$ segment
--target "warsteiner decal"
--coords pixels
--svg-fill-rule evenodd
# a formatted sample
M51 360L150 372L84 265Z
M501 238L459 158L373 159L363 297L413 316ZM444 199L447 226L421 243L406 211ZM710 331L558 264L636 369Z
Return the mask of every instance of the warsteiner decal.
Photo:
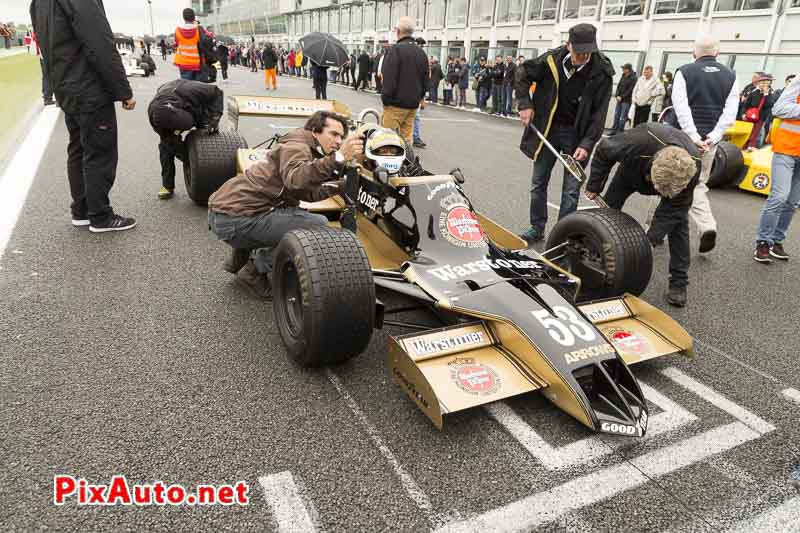
M620 328L610 328L604 331L607 338L621 351L629 354L638 355L644 355L652 351L650 344L644 337L628 330Z
M247 109L261 112L278 114L279 113L289 113L293 114L297 113L305 115L314 113L317 109L316 107L306 105L266 102L255 100L247 100L245 106Z
M608 302L588 305L580 307L586 316L594 323L608 321L620 318L624 318L630 316L625 306L622 302L617 300Z
M484 396L493 394L499 390L502 385L501 380L497 372L489 365L475 362L473 358L456 358L452 362L448 363L451 368L451 378L456 385L462 390L470 394Z
M411 347L415 351L415 355L428 355L443 352L457 348L464 348L484 342L484 333L481 331L474 331L465 333L460 335L427 341L423 338L411 339L408 341Z
M447 265L427 270L426 272L435 276L442 281L449 281L479 273L506 268L525 270L535 270L543 268L537 261L523 261L511 259L498 259L496 260L486 259L476 261L453 266Z
M615 353L614 347L607 343L603 343L603 344L590 347L565 353L565 361L569 364L577 363L595 357Z

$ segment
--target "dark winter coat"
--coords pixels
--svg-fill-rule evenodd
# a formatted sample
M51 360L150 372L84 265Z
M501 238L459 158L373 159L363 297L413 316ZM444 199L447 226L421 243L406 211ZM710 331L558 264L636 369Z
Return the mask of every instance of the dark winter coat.
M468 89L470 80L470 69L468 65L462 64L457 68L460 68L458 82L458 87L461 89Z
M151 124L154 110L158 107L170 105L187 111L193 116L195 127L211 126L216 128L223 114L224 98L223 91L215 85L189 80L177 79L160 86L148 107L148 114Z
M492 68L492 77L494 86L501 86L504 84L505 74L505 63L495 64Z
M383 105L415 110L424 97L429 81L429 70L428 59L424 52L411 37L404 37L386 51L382 66L383 83L381 93Z
M605 138L598 143L592 160L591 171L586 187L587 192L601 193L604 189L607 179L614 165L619 164L614 179L622 179L642 195L658 195L650 179L653 156L664 146L677 146L686 150L697 162L697 171L685 189L672 198L663 200L674 206L690 209L693 198L693 191L698 182L701 168L701 155L697 147L687 134L669 125L657 123L645 123L614 136Z
M505 63L505 70L503 82L503 86L514 86L516 82L517 65L512 62L511 64Z
M370 70L371 64L371 60L369 56L365 51L358 58L357 62L358 64L359 76L365 76Z
M621 97L620 103L632 103L632 96L638 77L632 72L627 76L623 75L618 83L615 95L617 97Z
M478 81L478 87L480 88L491 89L492 83L492 69L487 66L482 66L479 70L475 76Z
M438 62L431 66L430 73L431 71L430 78L430 86L434 88L438 87L444 77L444 74L441 67Z
M276 68L277 64L277 59L274 48L267 46L262 54L262 61L264 65L264 70Z
M562 46L547 52L536 58L525 61L518 72L515 92L519 105L519 110L534 109L533 125L546 136L549 132L558 101L559 70L567 53L566 47ZM586 68L590 69L588 73L589 78L581 95L575 126L577 131L578 146L590 152L603 133L612 87L613 67L610 60L600 52L595 52ZM535 160L542 149L542 144L538 136L529 128L525 128L519 149L527 156ZM532 83L536 83L536 88L531 101L530 92Z
M38 38L43 58L47 66L50 84L61 107L66 114L89 113L114 102L129 100L133 95L120 57L116 49L114 37L106 17L102 0L32 0L30 7L31 20Z

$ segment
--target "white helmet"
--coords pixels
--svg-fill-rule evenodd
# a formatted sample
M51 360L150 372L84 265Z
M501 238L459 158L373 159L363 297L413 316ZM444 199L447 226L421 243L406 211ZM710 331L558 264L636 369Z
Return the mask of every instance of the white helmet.
M374 163L374 169L380 166L385 168L391 174L398 174L405 159L405 144L402 138L395 132L389 129L381 127L377 127L369 134L365 144L365 157L370 161Z

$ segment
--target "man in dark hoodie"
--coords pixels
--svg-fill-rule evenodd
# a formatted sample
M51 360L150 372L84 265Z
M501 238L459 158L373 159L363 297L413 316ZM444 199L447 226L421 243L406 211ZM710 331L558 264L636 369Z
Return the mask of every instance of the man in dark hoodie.
M294 130L279 139L277 146L268 151L266 158L225 183L209 199L209 226L215 235L233 248L232 256L224 264L224 270L238 275L237 279L261 298L269 298L271 294L271 274L274 248L286 232L296 229L327 225L327 218L319 214L311 213L299 206L301 201L310 202L317 201L337 193L342 177L345 163L363 152L363 139L355 134L345 139L348 124L343 117L327 111L318 111L310 117L303 128Z
M69 137L68 154L68 176L72 198L71 210L73 226L89 226L89 230L96 233L132 229L136 224L136 220L115 214L110 204L109 193L114 183L118 158L117 120L114 102L121 101L125 110L133 110L136 104L119 55L116 50L114 37L106 17L102 0L33 0L30 5L31 20L40 45L52 89L64 114Z
M627 63L622 66L622 74L617 86L616 95L616 103L612 128L614 133L616 133L624 131L630 108L632 104L632 95L637 82L637 78L636 74L633 70L632 64Z
M613 67L609 59L597 50L595 27L589 24L578 24L570 29L568 44L549 51L535 59L525 61L518 72L516 88L520 118L525 128L520 147L521 151L534 161L531 189L530 216L531 227L520 236L530 243L542 240L547 219L547 188L556 158L544 145L530 126L537 128L557 150L573 156L577 161L585 165L594 146L602 135L612 88ZM577 210L580 183L570 175L565 173L560 204L559 219ZM536 86L531 98L531 86L534 82Z
M195 128L206 128L210 134L216 134L223 112L224 98L223 91L215 85L189 80L178 79L161 86L148 107L148 116L151 125L160 138L159 153L162 170L162 186L158 194L159 199L168 199L173 196L176 170L175 159L186 162L186 150L182 138L182 132Z

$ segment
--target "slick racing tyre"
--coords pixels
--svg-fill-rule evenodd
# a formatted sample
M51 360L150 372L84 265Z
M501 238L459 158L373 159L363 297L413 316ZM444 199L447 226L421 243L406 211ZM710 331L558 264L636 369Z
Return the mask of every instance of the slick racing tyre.
M272 277L274 314L280 335L290 356L302 367L314 367L341 363L363 352L369 344L375 321L376 298L371 269L365 253L357 238L351 232L322 226L318 228L290 231L281 240L276 250Z
M187 135L185 142L187 157L183 164L185 185L190 198L199 206L206 206L209 198L224 182L236 175L236 153L239 148L248 148L247 141L236 131L220 131L216 134L210 135L204 130L194 130Z
M736 145L722 140L717 147L712 168L707 184L709 188L721 188L733 185L740 176L744 167L743 155L740 149Z
M583 301L619 296L626 292L639 295L647 288L652 272L652 249L645 232L637 221L623 212L609 208L601 208L578 211L564 218L558 222L549 235L546 246L548 250L563 244L562 248L547 255L555 262L581 279L581 287L578 299Z

